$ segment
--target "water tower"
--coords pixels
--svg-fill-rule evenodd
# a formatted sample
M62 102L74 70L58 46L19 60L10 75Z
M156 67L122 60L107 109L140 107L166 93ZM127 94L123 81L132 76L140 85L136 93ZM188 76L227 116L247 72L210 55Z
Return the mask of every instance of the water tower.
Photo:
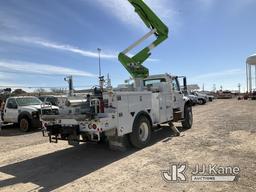
M254 89L256 89L256 54L253 55L247 58L246 63L246 71L247 87L247 92L252 92L253 90L253 79L255 80ZM254 74L253 73L254 70ZM254 79L253 77L254 76Z

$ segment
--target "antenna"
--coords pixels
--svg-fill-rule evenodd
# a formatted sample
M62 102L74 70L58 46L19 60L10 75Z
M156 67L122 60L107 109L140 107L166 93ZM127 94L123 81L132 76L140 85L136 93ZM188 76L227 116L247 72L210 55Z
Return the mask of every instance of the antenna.
M98 59L99 63L98 62L99 65L99 79L101 76L101 49L99 48L97 48L99 58L98 56L99 61Z
M238 92L241 93L241 84L239 82L238 87Z
M216 84L213 84L213 92L216 92Z

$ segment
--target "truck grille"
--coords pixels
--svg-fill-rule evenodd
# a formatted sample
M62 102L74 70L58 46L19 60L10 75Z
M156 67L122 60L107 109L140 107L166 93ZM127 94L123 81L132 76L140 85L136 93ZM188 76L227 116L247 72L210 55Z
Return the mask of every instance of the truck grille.
M58 109L43 109L42 111L42 115L58 115L59 113Z

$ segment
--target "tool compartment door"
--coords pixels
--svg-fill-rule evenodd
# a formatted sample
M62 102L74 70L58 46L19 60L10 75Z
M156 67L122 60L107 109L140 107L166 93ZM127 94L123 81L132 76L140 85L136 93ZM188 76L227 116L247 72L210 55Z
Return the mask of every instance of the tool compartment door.
M132 117L130 113L129 115L129 109L128 96L126 95L118 95L116 96L117 102L117 111L118 127L117 125L118 136L122 136L123 135L131 132L132 130Z

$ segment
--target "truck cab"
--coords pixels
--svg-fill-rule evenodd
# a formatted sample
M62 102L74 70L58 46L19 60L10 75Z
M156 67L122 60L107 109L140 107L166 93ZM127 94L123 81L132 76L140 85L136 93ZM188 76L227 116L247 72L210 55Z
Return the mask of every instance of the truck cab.
M39 115L42 114L58 114L59 108L55 106L45 105L41 102L38 98L29 96L24 96L20 97L11 97L7 99L4 107L2 116L4 123L11 123L18 124L22 132L27 132L32 128L38 127L38 128L42 126L39 119Z
M154 89L155 87L156 91L158 86L158 91L168 91L169 89L171 99L173 103L173 109L176 110L181 110L181 106L184 106L184 104L187 99L187 97L184 101L183 89L182 91L178 76L172 76L168 74L163 74L159 75L152 75L145 79L143 81L144 86L147 87L148 90L155 91ZM183 87L186 87L186 85L183 85Z

